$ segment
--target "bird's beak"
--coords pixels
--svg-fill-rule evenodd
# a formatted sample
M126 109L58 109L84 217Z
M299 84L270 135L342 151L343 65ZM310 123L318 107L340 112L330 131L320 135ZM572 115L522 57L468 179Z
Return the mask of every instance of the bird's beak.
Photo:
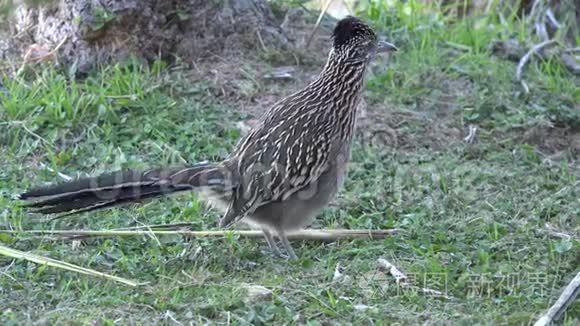
M377 44L376 52L379 53L391 52L398 51L398 49L394 44L384 41L379 41Z

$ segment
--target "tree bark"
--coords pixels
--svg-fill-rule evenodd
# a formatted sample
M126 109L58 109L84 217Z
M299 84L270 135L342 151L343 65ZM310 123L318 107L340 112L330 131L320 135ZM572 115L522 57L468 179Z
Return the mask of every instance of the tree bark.
M86 72L96 65L124 59L133 54L147 60L159 58L171 58L175 56L185 59L202 57L214 54L221 55L243 51L249 47L270 47L283 48L289 46L289 41L283 33L266 0L59 0L49 2L39 6L29 6L21 3L15 10L15 34L23 38L23 53L32 46L38 49L44 49L44 53L53 53L59 63L69 66L74 66L78 72Z

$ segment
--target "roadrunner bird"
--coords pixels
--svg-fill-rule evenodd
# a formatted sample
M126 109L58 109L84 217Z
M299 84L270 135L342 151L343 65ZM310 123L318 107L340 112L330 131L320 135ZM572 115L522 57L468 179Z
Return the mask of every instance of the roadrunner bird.
M333 31L333 44L324 67L317 78L304 88L277 102L239 142L231 154L223 162L209 163L205 162L186 167L164 168L142 171L126 170L34 189L20 195L21 199L29 201L27 207L35 208L35 212L46 214L61 213L70 214L94 210L184 191L196 191L225 212L218 225L226 228L241 220L263 230L267 243L275 255L281 255L273 236L277 236L291 260L298 258L286 236L287 232L305 227L333 198L341 186L346 175L355 124L357 106L361 97L367 66L377 53L397 50L393 44L379 40L371 28L357 18L349 16L339 21Z

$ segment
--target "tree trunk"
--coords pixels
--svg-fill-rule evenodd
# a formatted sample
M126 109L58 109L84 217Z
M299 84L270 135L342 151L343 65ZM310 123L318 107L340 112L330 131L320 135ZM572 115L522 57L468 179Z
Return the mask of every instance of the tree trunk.
M171 58L175 56L186 59L217 54L221 55L238 52L250 47L270 47L283 48L288 46L289 42L280 28L266 0L57 0L38 6L18 5L15 14L15 35L24 36L23 52L41 49L40 54L29 53L29 57L52 55L62 64L76 67L78 72L86 72L97 64L120 60L132 54L147 60L158 58Z

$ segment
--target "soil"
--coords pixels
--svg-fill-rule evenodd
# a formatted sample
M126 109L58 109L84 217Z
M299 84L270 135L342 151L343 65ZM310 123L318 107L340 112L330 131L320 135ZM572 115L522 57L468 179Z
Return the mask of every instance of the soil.
M284 63L264 64L262 58L254 54L247 54L243 57L220 57L213 61L202 61L195 64L194 79L203 80L209 83L213 94L227 105L239 111L246 118L237 124L243 131L247 131L261 115L281 98L299 89L316 77L326 58L329 44L328 31L321 30L308 49L297 48ZM464 143L469 133L469 126L462 124L458 114L459 105L457 99L467 97L476 90L468 79L447 79L443 76L432 76L434 93L423 103L418 103L411 107L391 105L367 99L360 104L357 134L360 140L382 149L397 149L409 151L424 149L439 151ZM513 131L506 135L491 135L499 141L508 137L516 142L525 143L537 146L542 153L556 157L564 151L570 150L580 153L580 131L552 126ZM291 77L271 78L272 72L270 65L288 71ZM309 62L301 61L301 57L309 57ZM301 35L307 34L308 30L301 30ZM477 132L487 132L478 128ZM476 135L474 143L480 138Z

